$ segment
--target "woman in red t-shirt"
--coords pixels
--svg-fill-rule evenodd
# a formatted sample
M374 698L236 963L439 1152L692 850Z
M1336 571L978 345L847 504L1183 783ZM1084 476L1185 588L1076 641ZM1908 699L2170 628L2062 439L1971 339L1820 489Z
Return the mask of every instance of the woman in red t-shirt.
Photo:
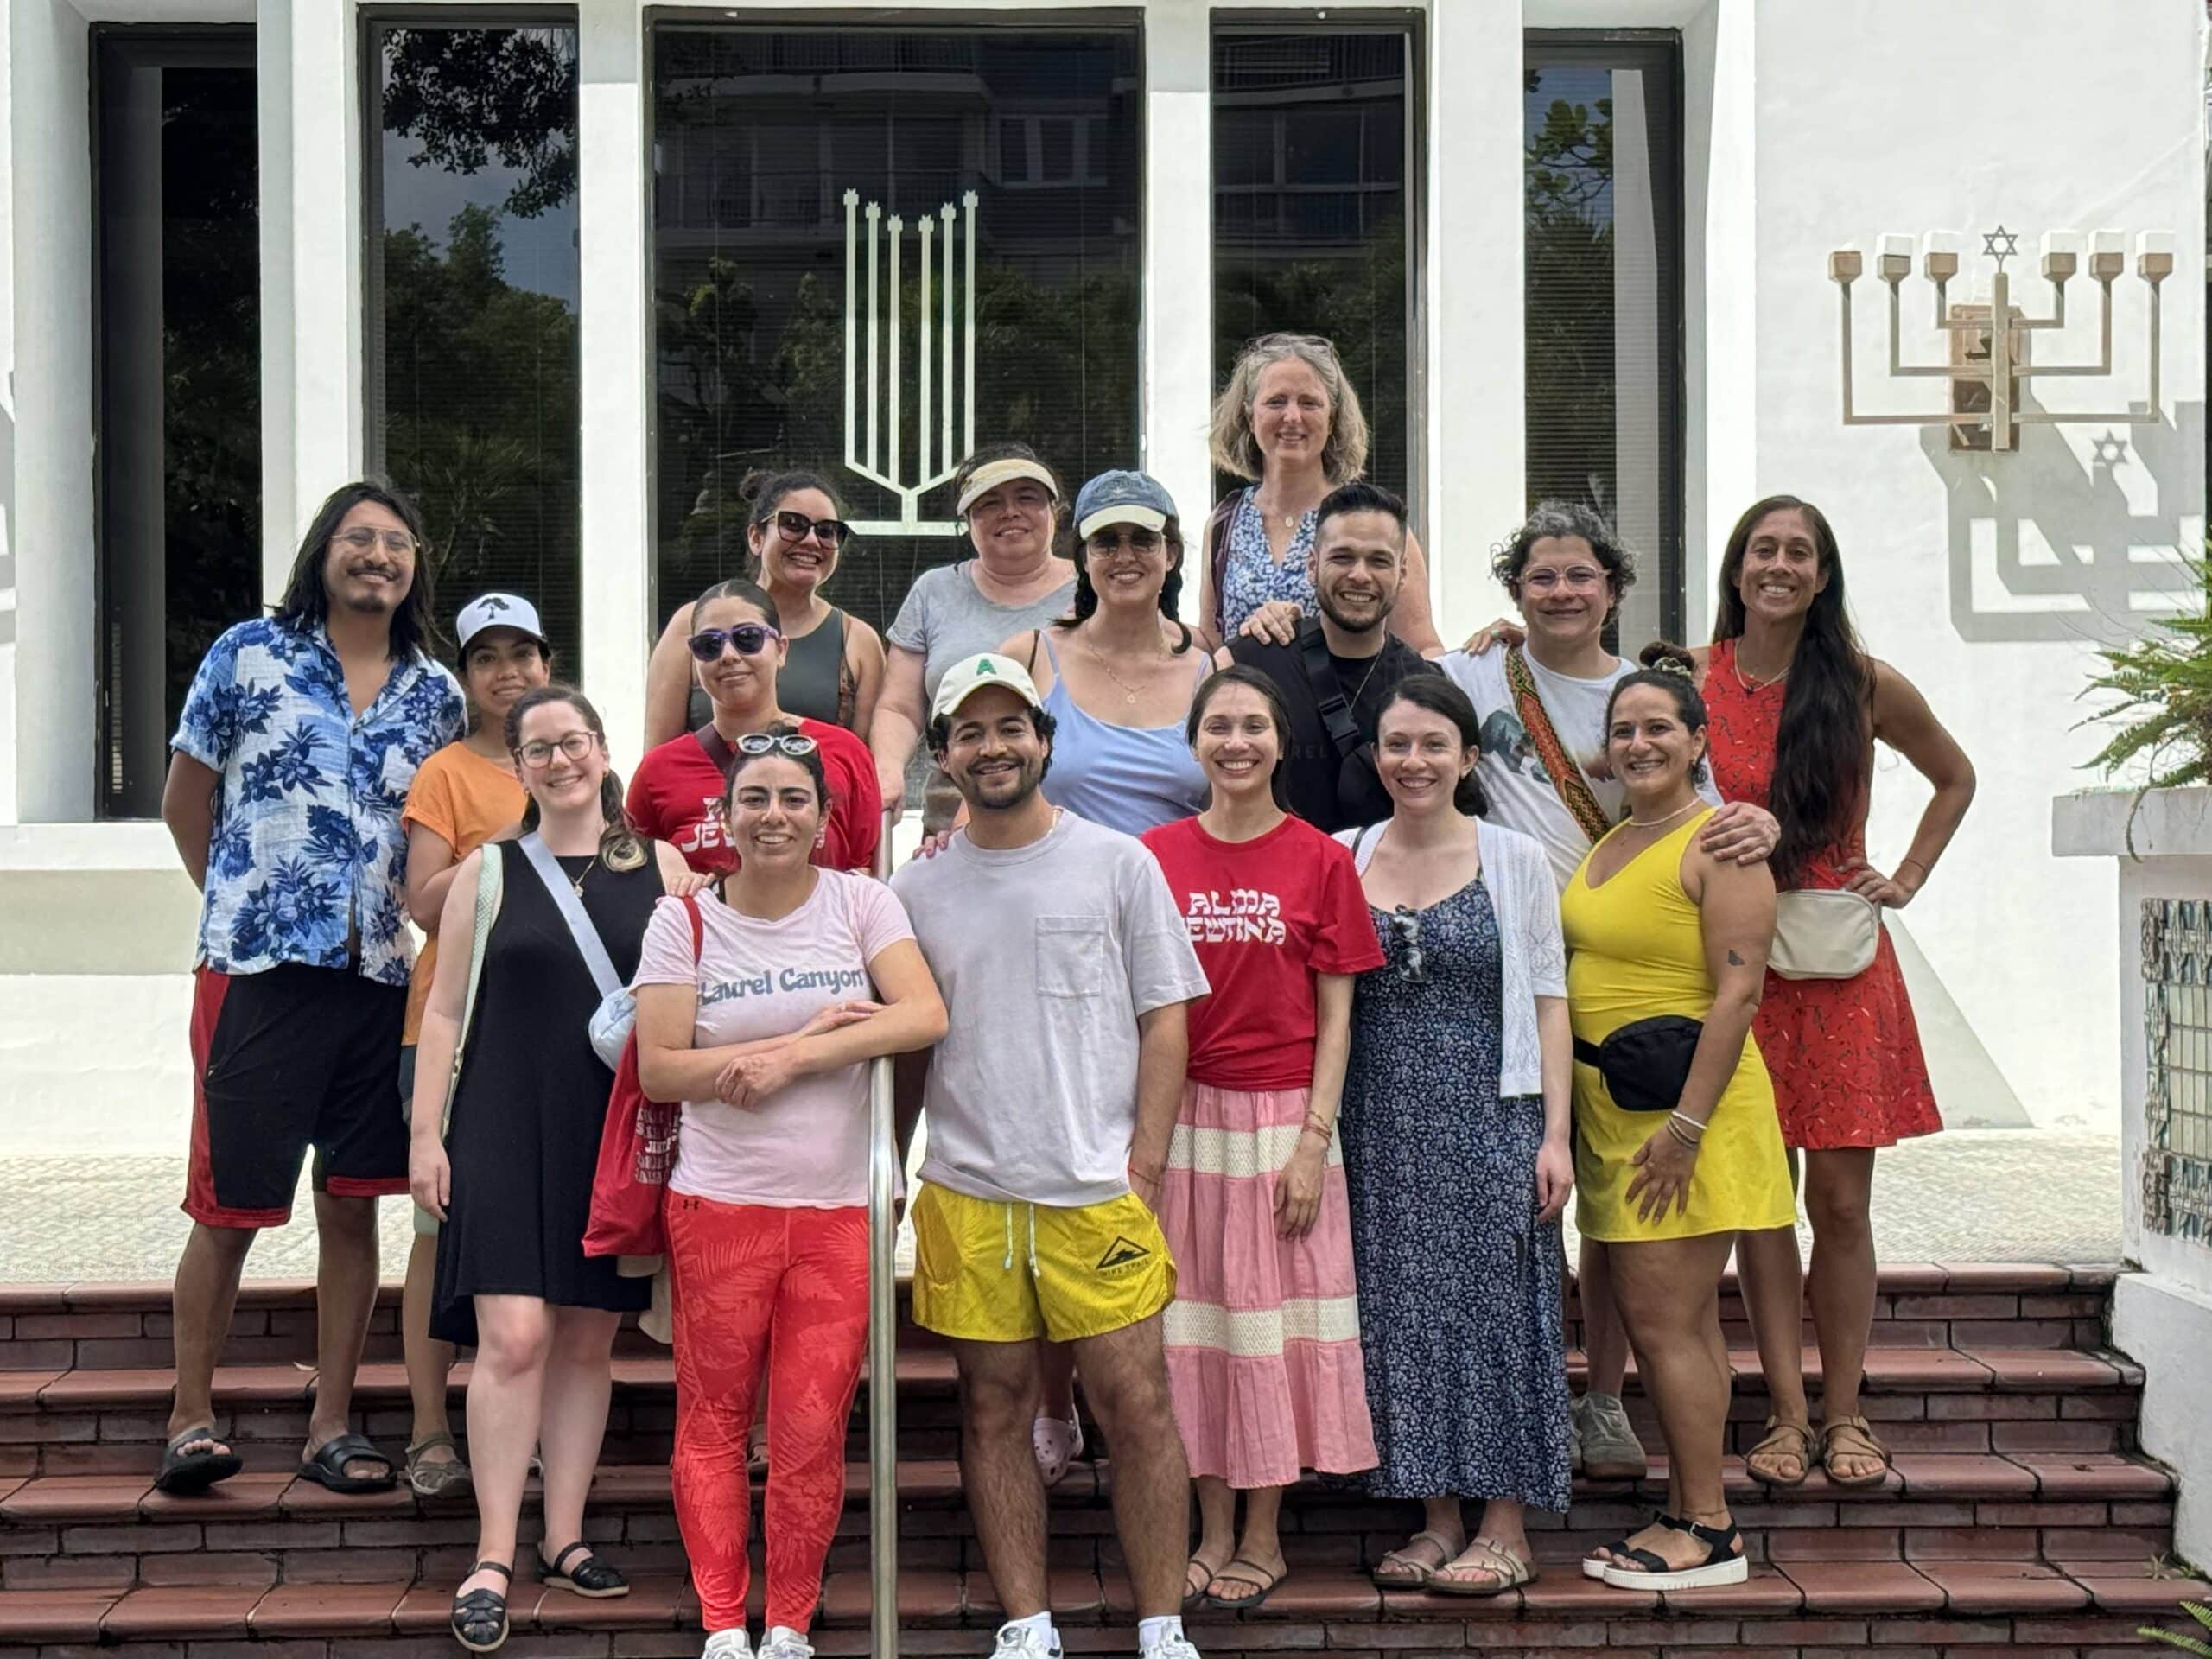
M1280 771L1289 738L1288 715L1270 681L1239 665L1214 673L1196 693L1185 730L1211 791L1205 811L1144 834L1178 901L1212 993L1191 1007L1187 1082L1160 1195L1160 1219L1179 1269L1178 1298L1166 1315L1166 1344L1172 1399L1198 1491L1203 1530L1186 1578L1185 1599L1225 1608L1256 1608L1287 1573L1277 1529L1282 1491L1308 1468L1344 1475L1374 1466L1376 1455L1365 1388L1344 1179L1334 1130L1349 1047L1353 976L1384 962L1349 850L1285 809ZM1246 1493L1244 1525L1236 1530L1236 1497Z
M692 630L687 640L697 679L714 706L711 723L652 748L641 761L631 782L626 809L639 832L677 847L693 869L717 876L734 872L739 861L723 817L727 769L738 738L780 724L792 725L817 741L830 791L830 813L811 861L825 868L871 870L880 836L881 803L872 755L851 731L814 720L795 720L779 707L775 682L787 650L776 604L763 588L742 578L710 586L692 607Z

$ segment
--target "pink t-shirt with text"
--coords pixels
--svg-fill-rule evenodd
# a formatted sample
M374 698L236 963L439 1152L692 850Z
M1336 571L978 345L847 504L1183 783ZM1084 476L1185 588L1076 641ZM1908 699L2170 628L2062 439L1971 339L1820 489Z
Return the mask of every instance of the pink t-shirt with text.
M701 950L695 966L690 924L681 900L661 900L647 929L633 985L695 984L699 988L694 1046L708 1048L791 1034L830 1004L874 997L868 966L892 944L914 937L902 906L888 887L869 876L818 868L814 892L795 912L775 922L746 916L703 891L696 898L703 925ZM684 1102L671 1191L717 1202L787 1207L854 1205L867 1202L869 1071L857 1063L834 1072L798 1079L759 1106L742 1109L714 1099Z

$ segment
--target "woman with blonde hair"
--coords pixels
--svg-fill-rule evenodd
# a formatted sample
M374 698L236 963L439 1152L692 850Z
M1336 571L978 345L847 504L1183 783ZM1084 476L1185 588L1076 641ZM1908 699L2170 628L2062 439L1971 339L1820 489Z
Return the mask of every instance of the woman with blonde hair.
M1319 336L1281 333L1262 336L1246 346L1215 406L1210 437L1215 469L1252 482L1217 503L1207 525L1199 633L1211 650L1233 638L1256 610L1278 601L1300 613L1312 612L1315 597L1306 569L1316 529L1316 508L1333 488L1363 476L1368 454L1370 432L1358 399L1330 341ZM1430 614L1427 562L1417 538L1408 536L1406 582L1391 619L1391 631L1415 649L1431 655L1443 649Z

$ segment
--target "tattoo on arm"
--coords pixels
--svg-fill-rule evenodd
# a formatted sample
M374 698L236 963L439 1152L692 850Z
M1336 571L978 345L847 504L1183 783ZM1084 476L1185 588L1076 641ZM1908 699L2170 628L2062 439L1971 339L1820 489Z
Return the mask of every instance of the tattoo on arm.
M1727 953L1727 960L1730 965L1740 967L1745 964L1745 959L1732 948Z

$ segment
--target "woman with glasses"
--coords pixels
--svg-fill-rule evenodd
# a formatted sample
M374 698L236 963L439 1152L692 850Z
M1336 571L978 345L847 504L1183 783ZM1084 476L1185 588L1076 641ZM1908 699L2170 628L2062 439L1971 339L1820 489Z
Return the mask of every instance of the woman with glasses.
M782 619L787 652L778 678L777 697L785 710L796 716L841 726L866 738L882 680L885 652L874 628L825 600L821 593L833 577L852 532L826 480L814 471L755 471L745 477L738 493L750 510L747 534L752 576L767 590ZM678 607L653 650L648 669L645 741L649 748L709 723L713 709L691 670L687 642L696 629L693 605Z
M925 570L915 579L890 628L884 686L867 734L874 756L881 798L895 812L906 803L906 773L921 739L941 677L952 664L995 648L1011 632L1039 626L1065 611L1072 593L1076 569L1054 547L1065 498L1057 474L1025 444L1008 442L982 448L963 460L950 481L957 513L964 522L975 557ZM933 790L925 809L924 828L933 834L952 823L959 801L949 786Z
M1214 409L1210 442L1216 472L1253 481L1218 502L1207 524L1201 586L1200 635L1210 651L1236 637L1254 613L1268 606L1287 643L1300 614L1313 612L1316 596L1306 569L1316 531L1316 509L1332 489L1362 476L1369 449L1369 430L1359 401L1330 341L1319 336L1277 333L1252 340L1239 358ZM1408 534L1404 582L1391 616L1391 632L1427 656L1444 650L1431 620L1426 556L1416 537Z
M626 1595L627 1582L584 1541L584 1506L601 1447L611 1389L610 1351L621 1316L648 1305L650 1281L620 1277L614 1258L586 1258L582 1250L601 1132L614 1077L593 1048L588 1027L602 995L566 909L573 899L620 979L632 976L656 900L693 879L673 849L642 838L625 817L599 715L574 689L551 685L526 692L507 712L504 734L528 798L520 839L484 845L461 861L447 894L439 931L444 939L422 1027L411 1122L410 1189L416 1202L441 1221L431 1332L441 1340L476 1346L467 1402L468 1440L480 1518L474 1565L455 1593L449 1622L463 1647L488 1652L505 1642L519 1513L534 1447L542 1455L544 1522L536 1574L554 1588L593 1599ZM471 982L480 873L499 860L499 905Z
M1387 962L1357 982L1342 1130L1369 1398L1380 1464L1358 1482L1372 1496L1422 1500L1423 1527L1374 1569L1383 1587L1492 1597L1535 1578L1524 1510L1567 1509L1570 1461L1559 1218L1573 1185L1570 1124L1572 1052L1556 889L1540 842L1478 818L1486 804L1475 775L1481 733L1470 700L1440 675L1405 680L1380 714L1376 760L1394 812L1384 824L1346 833ZM1484 1502L1471 1540L1462 1522L1462 1498Z
M734 578L711 587L690 607L692 632L685 638L696 682L710 701L711 720L696 730L671 739L646 753L631 782L626 810L642 833L672 843L694 869L715 876L728 875L740 862L724 816L727 778L739 738L786 723L792 717L779 702L779 680L790 648L782 631L780 607L771 595L751 581ZM880 835L881 809L872 760L864 743L843 727L806 717L797 727L818 744L828 780L830 810L811 856L827 868L871 870Z
M739 737L725 815L740 861L720 899L700 896L698 944L684 906L661 905L648 929L637 976L639 1080L652 1097L684 1103L665 1204L677 1398L672 1493L707 1630L706 1659L746 1659L749 1515L747 1433L764 1380L774 1455L765 1497L766 1588L762 1659L804 1659L825 1557L843 1504L846 1429L868 1333L868 1060L931 1046L946 1031L945 1011L899 901L882 882L811 866L808 855L827 817L829 785L817 741L787 723Z

